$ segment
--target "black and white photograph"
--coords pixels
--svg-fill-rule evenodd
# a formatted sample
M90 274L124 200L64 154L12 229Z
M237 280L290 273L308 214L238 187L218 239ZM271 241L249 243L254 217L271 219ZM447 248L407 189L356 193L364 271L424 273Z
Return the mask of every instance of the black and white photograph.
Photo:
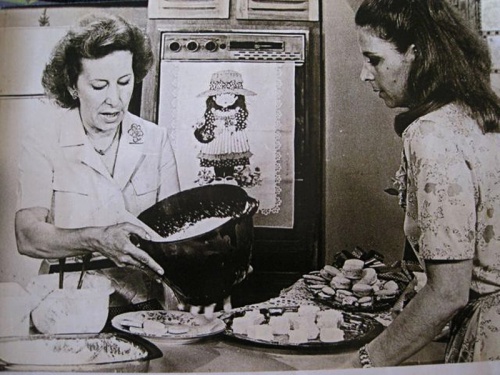
M11 373L86 373L385 374L500 374L500 0L0 0L0 372Z

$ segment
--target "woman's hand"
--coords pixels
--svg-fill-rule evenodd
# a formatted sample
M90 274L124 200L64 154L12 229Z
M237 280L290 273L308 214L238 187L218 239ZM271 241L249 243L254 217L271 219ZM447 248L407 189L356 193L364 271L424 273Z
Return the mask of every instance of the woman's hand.
M456 312L466 305L468 299L472 269L472 260L446 261L434 261L426 260L427 283L394 320L380 335L367 345L367 350L373 365L379 367L396 365L413 355L434 339ZM354 356L351 360L355 360Z
M130 235L133 234L148 240L150 236L146 230L138 225L129 223L123 223L105 227L91 227L75 229L65 229L59 228L47 222L49 211L44 208L36 207L21 210L16 213L15 226L18 248L21 253L36 258L50 258L54 259L87 254L91 252L98 252L110 259L120 267L127 266L137 267L147 273L153 271L157 275L163 275L163 269L146 253L135 246L130 240Z
M163 275L165 270L151 257L145 252L134 245L130 240L130 235L135 235L145 240L151 240L150 236L146 230L140 227L130 223L120 223L113 226L93 228L95 234L89 238L91 250L98 252L110 259L119 267L129 266L136 267L147 272L148 268L159 275Z

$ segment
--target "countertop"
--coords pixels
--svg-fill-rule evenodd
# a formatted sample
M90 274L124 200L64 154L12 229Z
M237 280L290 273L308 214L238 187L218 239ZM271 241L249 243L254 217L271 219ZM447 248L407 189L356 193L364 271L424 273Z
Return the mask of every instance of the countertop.
M249 342L240 341L221 335L211 338L182 345L162 344L156 344L163 353L163 357L150 362L149 372L154 373L177 372L181 373L190 372L247 372L260 371L264 372L275 371L303 371L336 369L356 348L343 349L339 348L327 353L303 352L299 350L287 350L271 347L261 347ZM405 365L434 364L441 364L444 357L445 343L439 342L432 342L418 353L405 362Z

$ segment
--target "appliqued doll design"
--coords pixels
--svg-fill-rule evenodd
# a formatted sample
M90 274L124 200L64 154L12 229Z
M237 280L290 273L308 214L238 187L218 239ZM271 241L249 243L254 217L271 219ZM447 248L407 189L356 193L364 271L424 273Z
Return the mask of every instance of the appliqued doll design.
M198 175L198 183L203 184L215 181L234 181L241 186L250 187L261 183L260 169L256 168L252 171L250 164L250 159L252 155L246 129L248 114L245 97L247 95L256 95L256 93L243 88L243 80L240 73L232 70L224 70L212 74L208 90L201 93L197 97L206 97L206 107L202 121L195 127L194 136L202 144L198 156L201 169Z

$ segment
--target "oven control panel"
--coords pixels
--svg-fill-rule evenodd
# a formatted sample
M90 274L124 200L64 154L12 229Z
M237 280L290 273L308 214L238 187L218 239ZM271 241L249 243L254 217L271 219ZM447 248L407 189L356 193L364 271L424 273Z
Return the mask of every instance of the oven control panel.
M232 61L236 60L291 61L301 64L305 61L305 34L287 33L244 33L240 32L222 33L182 33L162 32L162 39L161 48L162 60L203 61Z

